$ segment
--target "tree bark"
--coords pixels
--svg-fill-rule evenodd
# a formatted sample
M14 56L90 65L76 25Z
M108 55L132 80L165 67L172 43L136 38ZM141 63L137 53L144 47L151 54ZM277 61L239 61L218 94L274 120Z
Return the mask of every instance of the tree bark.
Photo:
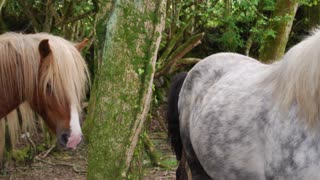
M260 49L260 52L259 59L265 62L269 62L271 61L280 59L284 54L289 35L290 31L291 31L292 25L298 6L298 2L294 0L280 0L276 2L276 6L275 10L273 14L273 18L277 17L281 19L280 21L275 22L271 25L271 29L272 29L276 32L276 36L275 38L271 37L268 37L262 45ZM290 17L287 19L282 19L284 17Z
M98 15L96 31L97 39L97 49L102 50L96 54L99 59L97 59L96 73L90 99L88 117L85 123L84 130L85 134L89 135L89 140L88 179L121 179L130 177L134 179L141 178L141 168L135 166L142 164L139 158L143 147L139 141L140 134L143 128L144 122L148 113L151 100L153 80L156 59L161 37L161 33L164 26L165 7L166 1L148 0L142 0L138 2L133 2L129 0L123 0L105 1L101 0L100 3L101 10ZM134 173L131 171L139 171Z
M6 1L7 0L0 0L0 14L2 9L2 8L4 5Z

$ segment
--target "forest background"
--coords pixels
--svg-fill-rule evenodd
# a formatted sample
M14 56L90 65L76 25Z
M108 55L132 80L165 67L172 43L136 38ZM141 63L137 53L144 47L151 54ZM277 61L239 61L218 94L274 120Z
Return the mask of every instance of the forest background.
M162 168L175 167L176 161L168 165L162 162L150 134L151 125L158 124L159 130L166 134L166 125L163 116L166 103L166 97L171 77L178 72L186 71L203 58L212 54L220 52L234 52L246 55L257 59L264 63L271 63L281 58L286 50L299 42L314 29L318 27L320 20L320 0L168 0L164 1L150 0L131 1L127 0L0 0L0 33L11 31L29 33L46 32L61 36L73 42L79 42L88 37L89 42L83 52L91 73L92 84L88 94L87 101L83 105L86 111L83 127L88 146L88 168L86 176L90 179L97 179L105 177L135 179L144 176L144 158L148 157L152 166L158 166ZM29 137L39 137L35 134L42 134L40 140L34 140L35 144L27 143L21 146L12 143L10 131L6 131L5 140L0 139L1 167L0 175L8 175L5 164L28 161L33 162L37 155L31 147L35 145L39 152L49 149L56 141L45 128L41 126ZM9 123L6 128L10 129Z

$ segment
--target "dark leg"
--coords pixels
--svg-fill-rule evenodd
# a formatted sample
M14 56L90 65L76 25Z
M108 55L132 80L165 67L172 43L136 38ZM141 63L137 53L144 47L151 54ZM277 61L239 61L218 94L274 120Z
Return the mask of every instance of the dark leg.
M192 176L192 180L212 180L204 170L197 158L196 157L194 158L190 158L189 157L188 162L191 172Z
M192 180L212 180L212 179L205 171L199 161L194 151L191 143L190 142L186 142L188 143L184 143L187 145L185 149L186 158L191 171L192 176Z
M189 169L188 167L186 158L184 150L182 150L182 153L181 158L179 162L179 165L176 171L176 179L179 180L186 180L190 179L188 177L188 173ZM191 180L191 175L190 178Z

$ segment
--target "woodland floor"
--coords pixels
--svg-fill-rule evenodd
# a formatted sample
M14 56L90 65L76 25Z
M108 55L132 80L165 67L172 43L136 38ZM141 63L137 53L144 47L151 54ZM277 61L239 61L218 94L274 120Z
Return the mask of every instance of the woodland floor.
M153 114L154 119L151 120L148 132L148 134L154 145L160 158L160 163L165 166L165 168L155 167L154 167L150 165L150 161L148 157L145 157L144 168L144 180L174 180L175 178L175 172L177 165L177 163L176 158L171 149L171 147L168 141L167 136L167 127L165 121L165 106L160 106Z
M24 164L12 164L5 168L6 173L3 173L7 175L0 176L0 179L9 180L86 180L87 158L87 145L81 145L78 150L74 151L62 151L58 149L54 149L47 157L43 158L39 155L34 158L33 162Z
M55 147L46 157L42 158L43 153L35 157L32 162L24 163L12 163L6 165L4 169L0 173L0 180L85 180L87 173L87 145L83 144L75 151L65 151ZM160 159L161 164L165 165L165 168L156 167L152 166L149 158L146 154L143 162L144 166L144 180L168 180L175 179L175 175L176 161L167 140L167 136L162 123L156 119L151 120L148 135L154 144ZM157 117L163 118L163 112L161 110L157 112L160 116Z

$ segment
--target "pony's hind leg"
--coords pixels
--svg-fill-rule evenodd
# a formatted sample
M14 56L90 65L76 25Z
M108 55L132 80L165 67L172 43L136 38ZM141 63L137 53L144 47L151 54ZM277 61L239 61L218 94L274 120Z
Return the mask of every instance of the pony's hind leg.
M204 169L202 165L200 163L193 149L191 142L189 140L185 140L183 144L185 145L185 154L187 161L188 164L191 171L192 176L192 180L212 180L212 179L207 173ZM184 136L182 132L182 136L187 137L189 136ZM188 139L190 138L185 138Z
M191 179L191 174L190 176L188 172L190 171L190 170L188 166L184 150L182 150L181 158L179 162L179 165L176 171L176 180L187 180Z

